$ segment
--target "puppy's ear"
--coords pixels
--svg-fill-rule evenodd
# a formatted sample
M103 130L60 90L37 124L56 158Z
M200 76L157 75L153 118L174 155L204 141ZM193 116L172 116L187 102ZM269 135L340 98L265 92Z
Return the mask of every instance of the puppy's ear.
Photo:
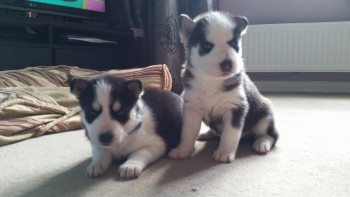
M191 33L195 25L195 24L191 18L187 15L186 14L182 14L179 16L180 26L180 34L181 42L184 44L188 43L190 36Z
M240 32L241 35L245 34L247 29L247 27L249 23L247 18L242 16L235 16L234 19L236 23L236 28L238 32Z
M89 82L88 80L80 78L73 78L70 82L70 92L72 93L78 98L80 95L86 88Z
M141 81L139 80L129 80L131 81L127 81L126 84L127 89L132 92L135 96L137 98L139 98L142 94L143 90L143 86Z

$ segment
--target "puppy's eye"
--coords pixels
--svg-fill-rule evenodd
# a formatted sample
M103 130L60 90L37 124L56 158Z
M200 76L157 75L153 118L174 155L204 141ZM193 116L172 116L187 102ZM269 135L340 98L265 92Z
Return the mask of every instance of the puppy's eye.
M210 52L214 46L212 43L205 41L206 42L202 42L200 45L200 53L202 54L206 54Z
M97 114L97 111L91 110L90 111L89 110L87 114L91 116L93 116Z
M238 52L239 50L238 43L237 39L233 39L229 41L228 44L234 49Z
M97 116L100 112L101 111L97 111L93 109L90 109L86 112L88 116Z
M122 117L126 116L128 113L129 109L128 108L124 108L122 109L121 109L117 111L115 111L113 112L114 116L119 117L119 118Z
M126 114L126 110L120 110L116 112L116 115L121 116Z
M111 115L113 119L118 121L123 124L127 122L129 118L129 110L131 109L127 108L123 108L117 111L115 111L111 110Z
M103 110L99 110L97 111L93 109L90 109L86 110L85 115L86 119L90 124L102 111Z

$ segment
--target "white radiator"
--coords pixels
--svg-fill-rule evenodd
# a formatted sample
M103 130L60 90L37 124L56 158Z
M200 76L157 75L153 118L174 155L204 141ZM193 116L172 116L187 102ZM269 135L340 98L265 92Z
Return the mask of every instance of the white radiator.
M243 38L243 56L248 71L253 72L325 72L329 71L340 72L350 72L350 22L328 22L326 23L302 23L280 24L252 25L248 26L247 34Z

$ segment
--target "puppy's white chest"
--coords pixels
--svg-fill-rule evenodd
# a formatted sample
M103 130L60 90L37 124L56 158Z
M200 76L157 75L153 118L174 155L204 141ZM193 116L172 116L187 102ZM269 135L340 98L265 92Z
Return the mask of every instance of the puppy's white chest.
M230 93L219 93L211 97L207 97L204 108L203 112L203 118L204 122L208 124L211 120L216 119L223 116L224 113L231 110L240 104L240 101L236 99L237 95Z
M241 104L241 99L244 94L242 87L238 87L234 90L228 91L223 91L221 83L217 84L211 83L203 83L199 84L197 83L193 83L193 88L189 90L185 90L184 99L189 101L194 104L198 108L199 108L202 113L203 119L207 125L213 119L223 116L224 113L235 108Z

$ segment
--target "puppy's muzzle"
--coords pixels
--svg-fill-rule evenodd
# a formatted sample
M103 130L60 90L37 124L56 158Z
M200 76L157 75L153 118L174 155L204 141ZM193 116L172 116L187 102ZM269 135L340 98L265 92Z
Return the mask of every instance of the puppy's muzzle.
M99 140L101 144L106 145L112 144L110 143L113 141L114 135L113 136L112 132L108 131L106 132L105 132L99 135Z
M232 68L233 68L232 61L230 60L224 60L224 61L220 63L220 69L223 73L227 73L231 72Z

